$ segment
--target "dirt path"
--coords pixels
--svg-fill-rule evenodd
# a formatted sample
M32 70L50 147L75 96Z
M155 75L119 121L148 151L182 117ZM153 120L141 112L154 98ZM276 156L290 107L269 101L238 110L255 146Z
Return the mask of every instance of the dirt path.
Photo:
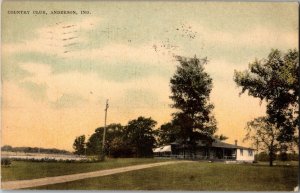
M169 161L167 162L161 162L157 163L145 164L130 166L111 169L102 170L91 172L67 175L51 177L42 178L29 180L9 181L1 183L2 189L9 190L17 189L28 188L46 185L61 183L90 178L104 176L120 173L137 170L160 166L173 164L187 162L189 161Z

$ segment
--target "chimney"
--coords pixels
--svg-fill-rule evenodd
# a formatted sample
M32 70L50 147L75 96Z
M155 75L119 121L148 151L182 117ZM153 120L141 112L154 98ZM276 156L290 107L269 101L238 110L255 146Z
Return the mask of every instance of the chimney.
M237 142L239 141L235 140L235 146L237 146Z

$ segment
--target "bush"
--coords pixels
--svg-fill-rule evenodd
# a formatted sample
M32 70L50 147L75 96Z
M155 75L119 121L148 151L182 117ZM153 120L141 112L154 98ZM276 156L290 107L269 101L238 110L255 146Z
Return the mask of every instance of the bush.
M269 161L269 156L266 152L262 152L260 153L255 155L255 160L258 161Z
M128 144L121 138L116 138L112 140L110 147L110 151L109 153L111 157L115 158L128 157L132 157L133 155L132 149L129 144Z
M299 159L299 154L293 153L289 153L283 152L278 155L276 155L275 160L286 161L298 161ZM260 153L255 155L255 160L258 161L269 161L269 156L266 152L262 152Z
M293 153L289 154L287 154L288 160L293 161L298 161L299 159L299 154Z
M285 152L283 152L279 154L279 159L277 160L284 161L288 161L289 159L288 158L288 154Z
M12 158L12 160L16 161L20 161L37 162L41 162L54 163L58 162L63 163L92 163L99 162L99 160L95 158L87 159L76 160L72 159L62 159L46 158L39 159L31 158Z
M280 155L279 153L278 160L283 161L298 161L299 159L299 154L294 153L290 153L282 152Z
M12 162L11 159L7 158L2 158L1 161L1 166L10 166Z

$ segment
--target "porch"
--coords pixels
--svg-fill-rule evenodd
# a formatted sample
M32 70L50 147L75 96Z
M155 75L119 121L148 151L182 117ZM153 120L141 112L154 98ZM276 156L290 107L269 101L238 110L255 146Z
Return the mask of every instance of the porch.
M180 147L175 147L163 148L162 147L160 151L158 150L154 151L154 157L168 158L181 159L205 160L213 160L217 161L236 160L236 149L229 148L211 147L205 147L197 148L197 149L193 151L186 147L182 146ZM164 149L168 150L169 151L164 151Z

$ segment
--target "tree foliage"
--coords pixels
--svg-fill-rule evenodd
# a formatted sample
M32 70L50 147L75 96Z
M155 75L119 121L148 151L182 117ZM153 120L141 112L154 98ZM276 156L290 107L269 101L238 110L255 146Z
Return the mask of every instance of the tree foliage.
M125 135L124 130L124 126L123 126L120 124L111 124L107 126L106 135L105 145L105 149L107 154L110 155L111 148L111 144L113 140L117 138L121 138ZM101 133L102 133L101 137L102 137L104 128L103 127Z
M214 138L220 141L223 141L228 139L228 137L222 134L220 135L214 135Z
M280 142L277 140L280 134L280 132L276 127L275 125L269 122L267 117L259 117L247 123L246 130L248 131L244 140L250 140L258 149L263 151L267 151L269 155L269 158L270 166L272 166L275 159L276 153L279 150L280 146Z
M176 139L180 138L180 133L181 131L179 127L170 122L168 123L164 123L166 124L161 125L157 132L158 138L158 140L157 141L159 146L166 145L171 143L175 141L176 141Z
M200 138L206 137L210 139L217 129L216 125L216 121L212 113L214 106L210 103L209 98L210 93L212 89L212 80L210 76L205 72L204 67L207 61L206 59L199 59L195 56L194 58L188 58L177 56L179 64L175 73L170 81L171 85L171 89L172 95L169 97L175 102L171 106L179 111L176 113L174 113L173 124L179 127L181 131L182 140L186 141L188 140L193 143Z
M97 128L93 134L89 137L87 144L87 154L92 155L97 155L99 156L101 152L102 146L102 140L103 132L103 128Z
M111 124L107 127L106 142L105 144L106 148L106 152L109 156L114 157L129 157L133 155L132 150L129 143L127 133L128 133L127 128L126 126L122 126L121 124Z
M133 156L133 152L131 147L127 140L124 140L125 136L119 136L115 138L114 138L110 143L109 155L112 157L131 157Z
M136 120L129 121L128 125L124 126L120 124L111 124L106 127L105 154L111 157L130 157L134 156L139 157L143 157L152 156L152 149L156 141L155 136L154 126L156 125L156 121L155 121L150 118L138 117ZM103 133L104 127L98 127L88 140L87 145L87 154L92 155L100 155L102 147Z
M88 140L87 145L87 153L90 154L95 155L99 155L101 154L102 146L103 135L104 127L98 127ZM114 124L116 123L108 125L107 125L106 129L106 133L105 148L106 154L110 155L110 146L112 141L116 138L121 138L125 135L124 132L124 126L123 126L120 124Z
M54 148L50 148L32 147L13 147L9 145L5 145L1 147L1 151L19 152L32 153L37 153L54 154L71 154L71 152L64 150Z
M126 128L127 130L127 135L126 135L129 142L132 146L132 149L134 153L137 157L145 157L152 156L152 149L154 146L155 141L156 141L154 136L155 132L154 133L154 128L157 122L150 118L140 117L137 118L137 119L129 121L129 122Z
M82 135L78 137L77 136L73 144L73 147L75 151L74 153L78 155L84 155L85 153L85 135Z
M256 60L252 63L249 64L249 69L242 72L238 71L234 71L234 80L238 86L242 87L241 94L247 91L249 95L258 98L267 102L267 109L268 121L276 125L276 126L280 131L278 138L281 142L290 142L294 140L295 128L298 128L299 114L299 54L297 50L290 50L284 54L278 50L272 50L266 59Z

